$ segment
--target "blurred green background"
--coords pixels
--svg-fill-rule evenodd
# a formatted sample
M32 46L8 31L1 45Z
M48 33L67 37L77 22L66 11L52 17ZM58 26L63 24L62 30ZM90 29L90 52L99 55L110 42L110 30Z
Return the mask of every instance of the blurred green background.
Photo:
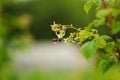
M84 27L89 23L95 18L95 12L94 5L89 13L87 15L83 9L83 6L86 0L38 0L0 0L0 80L117 80L115 79L120 80L119 74L119 70L116 70L115 67L108 72L107 74L103 75L101 73L97 73L91 68L88 69L84 71L79 70L69 71L63 70L51 71L33 70L28 71L24 70L16 70L12 65L13 60L12 59L12 54L13 56L15 50L20 50L24 48L25 46L33 41L37 42L38 41L49 40L51 41L53 37L55 37L54 33L51 31L50 26L54 22L52 21L56 21L56 23L67 24L72 24L75 26L80 27ZM101 27L100 30L99 28L101 34L105 34L105 33L109 34L106 28Z
M7 19L8 22L12 20L8 20L9 19L14 19L9 17L18 17L23 14L23 15L25 14L29 15L30 19L31 19L31 23L29 25L29 31L34 35L35 39L40 39L38 40L45 39L49 39L53 37L53 34L50 29L50 25L53 24L53 21L56 21L56 23L67 24L72 24L78 27L82 27L86 26L89 22L95 18L94 9L91 10L89 14L86 14L83 8L84 1L80 0L14 0L8 1L6 0L6 2L3 0L4 4L2 7L3 7L4 14L3 14ZM13 31L16 32L16 31L17 30Z

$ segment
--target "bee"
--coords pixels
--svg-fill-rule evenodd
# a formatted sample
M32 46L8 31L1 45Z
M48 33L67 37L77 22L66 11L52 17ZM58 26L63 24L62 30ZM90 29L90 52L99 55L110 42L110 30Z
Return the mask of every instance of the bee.
M62 38L53 38L53 41L56 43L58 43L62 41L64 39Z

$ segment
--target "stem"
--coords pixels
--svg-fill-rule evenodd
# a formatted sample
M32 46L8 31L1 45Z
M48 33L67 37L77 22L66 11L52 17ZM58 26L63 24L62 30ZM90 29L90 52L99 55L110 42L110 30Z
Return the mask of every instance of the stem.
M102 0L102 4L104 8L107 8L107 5L105 1L106 0Z
M74 29L74 30L79 31L81 31L79 29L71 25L66 25L68 29L69 28Z
M111 28L112 24L112 19L110 14L107 15L107 19L109 26L107 27ZM118 42L117 39L116 35L112 33L112 37L114 42L117 43ZM102 4L105 9L107 9L107 5L105 1L106 0L102 0ZM116 49L118 53L118 54L117 58L120 59L120 51L118 47L116 47Z

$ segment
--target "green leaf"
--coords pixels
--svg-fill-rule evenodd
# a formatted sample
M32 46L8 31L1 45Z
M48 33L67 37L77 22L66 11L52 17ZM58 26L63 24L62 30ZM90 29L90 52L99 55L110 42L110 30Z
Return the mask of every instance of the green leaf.
M105 50L107 53L113 53L115 46L114 42L110 42L106 45Z
M102 1L100 0L95 0L95 4L98 6L101 6L102 5Z
M95 39L97 43L99 48L105 48L107 44L106 40L110 39L112 38L106 35L103 35L101 36L100 37Z
M119 49L120 49L120 40L119 38L116 44Z
M101 38L100 38L96 40L97 43L99 48L104 48L106 46L106 42L105 39Z
M100 53L96 59L96 67L102 71L104 73L108 71L113 65L114 64L118 62L117 58L115 57L117 56L111 55L113 56L107 55L104 54L106 53L101 53L101 55Z
M101 65L100 63L103 73L104 73L110 69L110 66L111 68L114 63L113 61L107 60L106 61L105 59L101 61Z
M111 11L111 9L102 9L98 11L96 15L97 18L103 18L107 16Z
M97 20L96 21L95 26L97 27L104 24L105 22L105 18L101 18Z
M111 39L111 37L107 35L103 35L99 38L102 38L106 40Z
M87 14L91 8L93 4L93 0L89 0L89 2L88 0L84 6L84 9Z
M98 48L97 44L94 40L92 41L87 42L81 46L81 52L84 56L86 59L90 59L93 55L94 53L95 55L95 51L96 52Z
M104 73L110 69L113 65L114 64L116 63L116 58L117 57L113 56L104 55L103 59L100 63L100 66L103 72Z
M112 32L115 34L119 32L120 30L120 22L115 22L114 24L113 22L112 28Z

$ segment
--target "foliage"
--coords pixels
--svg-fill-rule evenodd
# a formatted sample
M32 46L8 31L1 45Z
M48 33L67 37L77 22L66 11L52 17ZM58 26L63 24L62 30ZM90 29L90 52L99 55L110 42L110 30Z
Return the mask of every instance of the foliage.
M12 62L12 58L13 52L14 51L17 49L22 49L25 45L23 44L26 44L31 40L28 35L29 35L28 27L29 21L30 16L27 14L22 14L18 15L18 16L13 14L6 10L6 7L9 7L9 4L13 4L13 0L7 1L9 0L0 0L0 80L10 80L11 74L12 76L12 70L11 72L12 68L11 66Z
M115 35L119 34L120 30L120 22L119 18L120 14L120 1L118 0L90 0L85 3L84 8L85 12L88 13L93 5L97 6L96 7L96 19L94 20L83 29L74 27L71 23L71 25L67 25L57 24L54 22L51 26L52 31L54 31L57 36L57 38L53 40L55 40L55 42L60 42L63 38L64 40L64 42L67 43L71 44L72 43L76 43L80 46L80 50L84 57L89 60L97 51L99 53L96 58L96 67L101 68L103 72L103 73L107 71L113 64L115 64L119 63L120 57L120 49L119 42L120 44L119 38ZM102 27L108 27L111 34L108 36L107 34L101 35L99 34L97 29L94 28L99 27L101 27L102 24ZM72 32L71 32L69 36L65 38L64 39L65 33L67 29L72 29L76 31Z

